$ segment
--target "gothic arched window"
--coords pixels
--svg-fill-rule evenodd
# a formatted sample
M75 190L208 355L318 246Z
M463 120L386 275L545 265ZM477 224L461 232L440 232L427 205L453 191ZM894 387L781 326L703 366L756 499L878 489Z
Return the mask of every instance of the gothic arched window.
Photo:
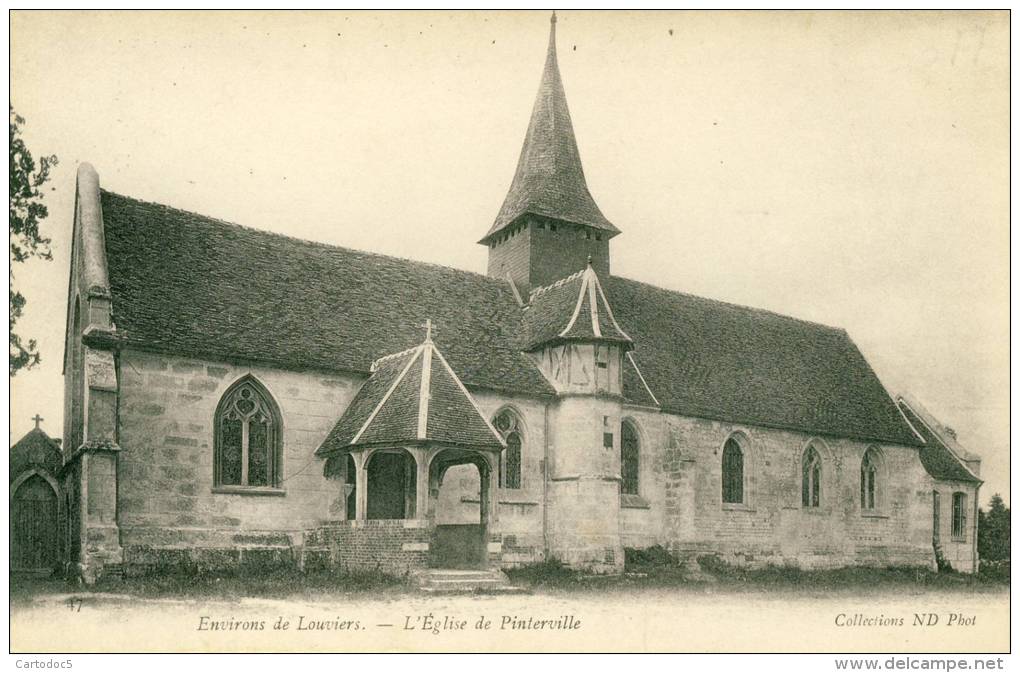
M639 474L640 446L639 437L636 427L629 421L624 421L621 426L621 492L626 495L639 495Z
M802 506L809 508L820 507L822 469L821 457L815 447L809 446L805 451L802 458Z
M724 445L722 457L722 503L739 504L744 502L744 452L737 440L731 436Z
M861 504L862 510L872 510L876 509L877 505L879 485L878 484L878 458L876 449L870 447L865 453L862 459L861 466L861 478L860 482Z
M501 435L506 443L506 447L502 453L499 464L499 486L508 489L521 489L522 455L523 439L521 425L516 415L508 408L498 413L493 420L493 425Z
M279 484L279 474L281 423L278 409L268 392L254 378L246 377L232 386L224 395L217 408L215 419L215 474L215 486L274 487Z

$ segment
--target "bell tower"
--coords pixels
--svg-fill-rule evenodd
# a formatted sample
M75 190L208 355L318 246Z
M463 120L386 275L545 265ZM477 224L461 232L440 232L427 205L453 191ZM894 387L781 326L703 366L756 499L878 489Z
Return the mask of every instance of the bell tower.
M587 187L558 66L556 47L556 16L554 12L551 22L547 56L537 96L512 184L493 225L479 243L489 247L488 276L511 280L523 296L527 297L531 290L548 285L586 268L588 264L605 280L610 274L609 240L620 232L601 212Z

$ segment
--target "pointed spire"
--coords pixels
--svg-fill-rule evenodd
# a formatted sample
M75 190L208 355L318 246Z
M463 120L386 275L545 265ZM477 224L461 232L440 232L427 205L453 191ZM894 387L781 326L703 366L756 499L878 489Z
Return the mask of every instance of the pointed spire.
M493 225L480 242L484 243L523 214L530 213L592 227L607 232L611 237L620 231L605 218L589 192L585 179L559 70L556 47L556 16L554 12L550 20L550 34L546 60L539 89L512 184L502 207Z

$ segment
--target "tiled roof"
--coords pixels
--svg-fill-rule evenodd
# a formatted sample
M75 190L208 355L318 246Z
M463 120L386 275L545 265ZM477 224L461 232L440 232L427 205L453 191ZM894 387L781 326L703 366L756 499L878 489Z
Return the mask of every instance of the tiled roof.
M915 445L919 444L885 389L844 330L771 313L667 290L614 276L607 281L605 288L617 319L635 343L633 357L663 409L678 414L821 434Z
M231 361L251 361L291 369L318 369L369 374L373 360L418 342L426 318L435 324L434 340L465 385L530 396L555 394L524 351L533 335L551 327L527 324L507 282L463 271L292 239L105 192L101 193L114 321L121 343L151 350ZM670 291L625 279L609 278L603 286L617 322L634 343L633 358L662 408L675 413L839 436L912 444L919 443L865 360L844 331L775 314ZM636 373L624 368L624 393L643 405L651 400ZM562 306L579 296L580 278L562 283ZM563 314L549 310L550 326Z
M920 451L920 459L926 471L936 479L981 483L979 479L963 464L962 459L978 459L962 449L946 428L915 400L908 400L901 396L897 400L899 407L915 430L924 438L925 444Z
M661 407L660 403L650 390L641 372L638 368L632 352L627 351L624 358L622 383L623 393L626 402L630 404L652 407Z
M410 351L382 359L317 451L321 456L352 447L427 442L447 444L480 449L500 450L503 446L499 435L482 414L471 396L431 340Z
M555 41L555 16L551 29L547 57L539 89L512 184L502 207L493 224L480 242L484 243L523 214L530 213L588 226L615 235L620 231L602 214L587 187L558 66Z
M630 344L631 340L616 321L597 275L589 264L587 268L549 286L535 289L530 296L529 306L525 313L526 348L530 349L545 343L566 340L590 340L599 339Z
M123 343L176 354L265 363L291 369L316 369L369 373L373 360L419 342L426 318L435 324L434 339L466 385L531 395L555 392L516 344L521 328L521 312L506 281L444 267L314 243L231 224L203 216L106 192L101 195L114 323Z
M59 445L53 440L40 428L34 428L10 448L9 475L11 482L27 469L31 467L42 467L55 476L62 466L62 455Z

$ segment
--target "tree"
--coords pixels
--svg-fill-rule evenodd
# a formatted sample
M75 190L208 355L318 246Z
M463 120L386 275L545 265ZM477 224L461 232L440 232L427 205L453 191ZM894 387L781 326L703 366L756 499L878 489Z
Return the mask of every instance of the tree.
M991 498L988 511L978 510L978 549L979 557L983 560L991 561L1008 560L1010 556L1010 509L1006 508L999 494L995 494Z
M41 157L37 164L21 136L21 126L25 121L9 106L9 140L10 162L9 180L10 202L10 273L9 277L10 297L9 311L10 349L9 370L12 377L21 369L28 369L39 363L41 358L34 338L25 342L14 331L17 320L23 315L26 299L14 286L14 264L24 262L33 257L51 261L50 240L40 233L39 224L48 214L48 208L42 203L43 195L41 189L49 178L50 170L59 163L55 155Z

